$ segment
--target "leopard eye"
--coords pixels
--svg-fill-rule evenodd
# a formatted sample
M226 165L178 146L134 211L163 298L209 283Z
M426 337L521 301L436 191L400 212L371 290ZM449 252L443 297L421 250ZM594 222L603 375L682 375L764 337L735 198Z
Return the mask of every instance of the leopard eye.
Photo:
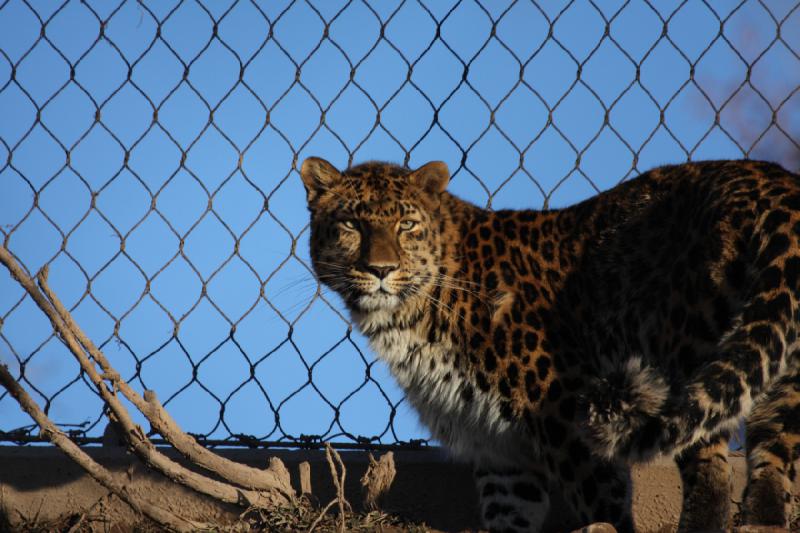
M356 223L352 220L344 220L340 222L345 228L349 230L354 231L357 229Z
M409 231L416 227L417 223L416 221L412 220L402 220L399 225L399 229L402 231Z

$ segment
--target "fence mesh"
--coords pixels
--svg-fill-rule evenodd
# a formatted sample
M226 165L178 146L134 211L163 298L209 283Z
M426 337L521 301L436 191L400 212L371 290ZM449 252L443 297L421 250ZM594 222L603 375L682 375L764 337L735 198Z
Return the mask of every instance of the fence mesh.
M800 168L800 6L797 2L517 1L268 2L36 2L0 1L0 229L3 243L32 273L49 264L54 288L119 370L137 389L153 388L178 421L209 445L311 445L330 439L349 446L416 445L427 442L386 371L352 329L338 302L314 281L307 253L307 221L297 169L304 156L321 155L343 166L362 159L383 158L414 166L438 158L450 164L455 192L488 208L563 205L607 188L658 163L713 157L759 157ZM102 404L28 297L5 275L0 282L0 358L78 442L96 442L102 430ZM37 435L4 391L0 396L0 440L31 443Z

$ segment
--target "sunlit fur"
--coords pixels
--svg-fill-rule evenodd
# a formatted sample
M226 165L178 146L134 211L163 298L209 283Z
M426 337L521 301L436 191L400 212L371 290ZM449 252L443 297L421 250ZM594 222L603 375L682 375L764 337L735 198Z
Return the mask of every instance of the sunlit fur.
M511 429L511 424L500 416L500 403L495 397L479 395L474 405L465 405L462 400L465 374L455 361L457 348L445 337L431 344L428 338L432 318L430 310L456 321L456 312L441 297L441 289L466 293L493 306L489 296L476 284L455 278L447 272L446 265L456 272L453 242L443 243L441 233L454 223L447 214L475 208L449 195L437 198L408 178L409 169L385 163L367 163L347 170L340 181L328 189L321 189L312 204L311 238L312 260L319 279L338 292L346 302L357 326L368 336L371 346L386 361L425 425L455 454L474 461L491 450L492 456L505 447L509 465L519 460L519 437ZM365 239L370 239L378 226L394 228L401 252L399 268L381 281L367 270ZM417 222L412 231L400 231L399 223L408 218ZM345 221L355 222L356 229L347 227Z
M323 194L316 200L312 228L313 265L319 279L337 291L351 308L358 312L371 312L396 309L402 302L411 305L410 301L424 299L428 293L437 273L439 231L431 221L432 213L424 192L416 187L406 187L399 196L383 195L385 188L375 191L361 180L350 178ZM368 270L364 254L365 241L373 238L378 226L392 231L401 252L399 268L382 280ZM413 229L406 231L399 230L400 220L412 220L417 223ZM354 223L358 227L348 228L346 222Z
M308 158L301 169L311 215L311 256L319 279L342 296L355 323L391 371L434 438L475 466L484 523L492 531L540 531L548 514L550 495L557 492L570 508L563 529L597 521L612 522L619 532L631 531L629 463L659 456L676 457L684 483L684 505L680 523L684 530L716 530L727 525L730 497L727 433L753 410L748 429L750 480L743 513L749 522L788 526L795 460L800 452L800 358L800 178L771 163L729 161L694 163L657 168L574 206L557 210L484 210L445 192L449 176L443 163L430 163L414 170L387 163L365 163L340 172L322 159Z

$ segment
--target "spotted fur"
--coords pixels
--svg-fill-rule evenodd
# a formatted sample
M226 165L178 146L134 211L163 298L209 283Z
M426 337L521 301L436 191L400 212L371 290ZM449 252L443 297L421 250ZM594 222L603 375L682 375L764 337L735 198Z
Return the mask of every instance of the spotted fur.
M486 211L461 200L445 191L450 176L444 163L430 163L414 171L389 163L365 163L340 172L324 160L309 157L301 168L311 214L311 255L318 278L341 295L354 320L389 367L435 438L475 466L484 522L492 531L540 531L547 517L550 498L557 493L572 509L572 526L611 521L620 531L631 531L628 464L660 455L675 456L685 485L681 530L724 529L728 519L730 468L727 462L727 432L748 415L749 482L744 514L750 523L788 525L791 510L788 503L800 444L800 398L797 327L800 316L800 178L770 163L721 161L658 168L572 207L558 210Z

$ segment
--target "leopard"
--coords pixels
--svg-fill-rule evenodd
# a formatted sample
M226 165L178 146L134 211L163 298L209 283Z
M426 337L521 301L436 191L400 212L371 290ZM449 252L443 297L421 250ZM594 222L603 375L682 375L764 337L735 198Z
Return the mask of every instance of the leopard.
M730 525L732 496L729 445L744 423L748 473L741 514L744 524L789 528L796 459L800 453L800 177L774 163L749 160L699 161L656 167L569 207L519 210L482 208L447 191L451 176L446 164L436 160L416 168L370 160L341 171L324 159L309 156L299 167L310 215L310 256L318 281L336 293L378 357L385 362L432 438L473 468L483 525L493 532L539 532L551 527L551 502L562 501L569 511L564 528L610 522L619 532L633 532L631 467L660 457L674 460L681 476L683 496L678 531L723 530Z

